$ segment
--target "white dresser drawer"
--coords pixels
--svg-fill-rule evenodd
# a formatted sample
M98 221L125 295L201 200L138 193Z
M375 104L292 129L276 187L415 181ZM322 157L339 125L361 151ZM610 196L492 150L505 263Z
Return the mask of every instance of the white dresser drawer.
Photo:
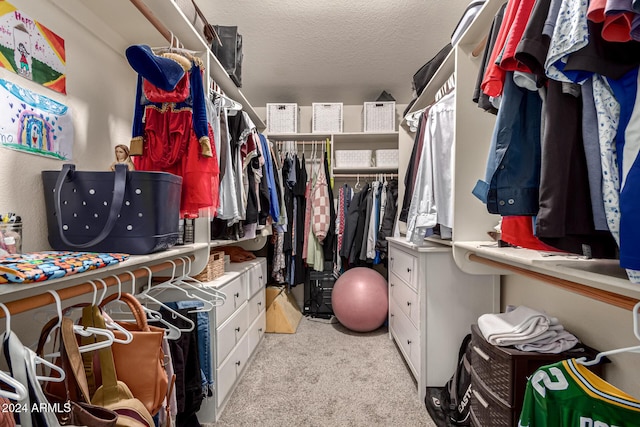
M416 257L409 253L390 247L389 252L389 271L395 274L399 278L412 287L412 288L417 289L417 261Z
M391 273L389 276L390 298L395 301L401 311L409 318L416 328L419 328L420 314L420 307L418 301L418 296L417 292L402 281L398 279L395 274Z
M248 334L245 334L226 360L222 364L217 370L217 403L219 407L223 403L229 392L232 388L236 380L242 371L248 359Z
M408 365L416 378L420 376L420 351L419 332L393 300L390 305L390 326L392 330L392 334L396 340L404 355Z
M249 283L248 285L249 297L250 298L258 292L265 287L267 277L266 268L266 261L260 261L253 266L249 271L249 274L247 275Z
M258 317L254 322L249 328L248 337L249 355L253 354L253 352L257 346L264 335L266 327L266 310L263 310Z
M226 301L221 305L215 308L216 312L216 327L218 327L228 319L234 311L247 300L246 280L241 276L239 276L227 284L220 288L220 291L224 292L226 296Z
M224 323L216 329L216 345L217 349L216 353L218 363L225 359L226 357L248 329L249 321L249 308L248 304L245 304L237 311Z
M256 319L260 312L266 308L265 301L265 291L261 291L263 292L259 292L252 297L249 302L249 323L251 323Z

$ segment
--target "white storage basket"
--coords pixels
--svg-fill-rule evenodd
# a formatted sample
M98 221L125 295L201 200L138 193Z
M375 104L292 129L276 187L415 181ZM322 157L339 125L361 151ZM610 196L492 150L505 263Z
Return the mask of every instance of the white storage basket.
M335 150L335 168L367 168L372 166L372 150Z
M343 103L312 103L312 108L313 112L312 119L312 133L341 133L343 130Z
M275 134L282 133L297 133L298 127L299 108L297 103L283 103L279 104L275 103L267 103L267 133Z
M399 164L399 149L378 149L375 154L376 164L377 167L398 168Z
M389 101L383 102L364 102L364 132L395 132L395 102Z

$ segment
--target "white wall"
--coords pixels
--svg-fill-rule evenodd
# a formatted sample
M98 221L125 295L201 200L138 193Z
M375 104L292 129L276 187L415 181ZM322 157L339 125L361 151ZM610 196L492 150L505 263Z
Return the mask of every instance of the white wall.
M502 276L502 310L509 304L528 306L558 318L565 328L573 333L586 344L601 351L640 345L633 332L631 312L568 291L545 283L517 275ZM633 396L640 397L640 372L637 368L640 362L640 355L635 352L609 356L613 363L605 365L605 379L615 386Z
M130 139L136 76L124 57L124 52L117 52L88 32L71 17L61 11L52 2L40 0L11 0L12 4L31 18L40 22L65 40L66 55L67 95L60 94L0 68L0 78L10 80L35 92L71 107L75 130L72 162L81 170L106 170L114 159L113 147L120 143L128 144ZM23 221L23 252L51 249L48 245L44 199L40 174L41 170L59 170L65 162L11 150L0 147L0 212L14 212L20 215Z

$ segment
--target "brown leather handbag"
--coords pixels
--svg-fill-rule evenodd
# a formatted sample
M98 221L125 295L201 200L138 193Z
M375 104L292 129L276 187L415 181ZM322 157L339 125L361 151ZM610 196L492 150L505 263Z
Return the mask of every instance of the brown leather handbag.
M151 415L143 403L133 395L127 384L117 378L111 346L96 350L99 355L102 381L102 385L96 390L91 399L91 403L107 408L116 412L118 416L116 427L154 427L154 422ZM99 328L106 328L105 320L101 314L99 308L95 306L90 306L83 309L83 323L88 322Z
M113 343L111 347L118 380L127 384L133 395L142 402L150 413L154 415L161 409L168 390L168 379L165 367L165 356L162 350L162 342L165 333L165 329L148 325L146 315L139 301L132 295L128 293L121 293L120 300L126 303L134 316L136 323L124 322L117 322L133 334L133 340L128 344ZM114 294L104 300L100 305L103 306L116 299L118 295ZM116 337L124 339L123 332L114 331ZM96 385L101 383L97 378Z

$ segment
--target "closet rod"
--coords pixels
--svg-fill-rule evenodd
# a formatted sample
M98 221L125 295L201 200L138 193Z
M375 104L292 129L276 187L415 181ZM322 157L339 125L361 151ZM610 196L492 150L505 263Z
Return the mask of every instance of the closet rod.
M474 254L469 254L469 260L494 267L509 270L524 276L538 280L564 289L598 301L604 302L623 309L632 310L639 300L634 298L603 290L545 274L532 271L519 267L488 259Z
M168 42L172 42L172 32L157 18L149 7L145 4L143 0L129 0L158 31Z
M318 140L273 140L273 137L271 142L275 142L279 145L284 142L285 143L292 143L304 145L317 144L324 144L328 141L326 139Z
M386 177L392 177L397 178L399 174L395 173L390 173L380 172L378 173L372 173L354 174L350 174L334 173L333 176L335 177L348 178L369 177L377 177L381 176Z
M39 308L56 303L55 297L47 292L44 293L4 303L11 314L14 315ZM88 281L80 284L57 290L56 291L62 300L67 300L76 297L94 293L94 288ZM153 273L175 268L174 267L174 262L176 266L185 263L182 259L178 258L170 262L166 261L149 267ZM149 274L147 270L142 268L138 268L132 271L136 278L148 277ZM105 282L107 287L117 285L118 281L112 276L108 276L99 278ZM122 283L131 281L131 275L127 272L116 274ZM5 316L4 310L0 310L0 319ZM102 284L97 283L99 293ZM193 262L194 256L189 257ZM123 288L123 292L129 291Z

